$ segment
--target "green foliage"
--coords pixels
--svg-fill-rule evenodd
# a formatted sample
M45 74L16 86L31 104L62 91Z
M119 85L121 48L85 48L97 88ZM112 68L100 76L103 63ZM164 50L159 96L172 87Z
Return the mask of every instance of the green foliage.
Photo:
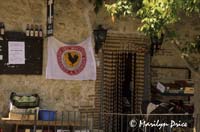
M194 12L198 12L199 14L200 8L200 0L182 0L182 10L183 8L188 16L190 14L188 13Z
M138 28L138 30L143 32L147 35L152 36L160 36L161 33L166 32L167 26L176 22L180 19L178 15L179 12L184 12L187 14L189 14L193 12L199 12L200 6L200 0L115 0L117 1L112 4L107 4L105 5L108 11L112 17L129 16L133 16L133 14L137 14L137 16L141 18L142 26Z
M116 17L118 18L121 16L136 16L140 18L141 20L142 25L137 29L150 37L155 37L159 39L161 38L161 34L165 33L165 36L172 37L173 37L177 34L175 32L168 30L168 26L173 24L180 20L179 13L184 13L187 15L189 15L195 12L199 13L200 11L200 0L116 0L114 3L110 4L111 5L107 4L105 6L112 17L112 18ZM185 53L194 52L200 51L200 42L187 42L186 44L187 46L183 48L183 52ZM101 2L105 0L95 0L98 1L102 4Z
M187 56L192 53L200 53L200 36L197 36L197 39L193 42L186 42L184 47L181 49L183 54L183 56Z
M178 20L177 13L176 14L177 7L173 0L143 0L143 6L142 8L138 10L137 14L141 19L142 24L144 24L137 30L141 31L150 36L154 35L159 36L160 36L163 31L164 33L164 31L167 26L168 25L174 23Z
M111 5L107 4L105 6L110 14L111 14L112 17L117 17L129 15L132 15L133 4L128 0L117 0L119 1L115 1L117 2L112 4Z

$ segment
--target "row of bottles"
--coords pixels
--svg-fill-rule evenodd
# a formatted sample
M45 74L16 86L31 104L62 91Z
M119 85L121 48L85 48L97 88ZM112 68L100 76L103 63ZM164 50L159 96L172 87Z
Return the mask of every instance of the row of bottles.
M42 25L38 26L40 25L36 25L30 24L32 25L27 24L26 31L26 36L29 37L43 37L43 34Z
M32 25L27 24L26 29L26 36L29 37L43 37L43 34L42 25L36 25L30 24ZM4 36L5 34L5 26L3 22L0 22L0 36Z
M4 23L0 22L0 36L4 36L5 32L5 27Z
M2 61L4 56L3 55L3 43L5 31L5 26L3 22L0 22L0 63ZM0 127L0 132L1 132L1 128Z

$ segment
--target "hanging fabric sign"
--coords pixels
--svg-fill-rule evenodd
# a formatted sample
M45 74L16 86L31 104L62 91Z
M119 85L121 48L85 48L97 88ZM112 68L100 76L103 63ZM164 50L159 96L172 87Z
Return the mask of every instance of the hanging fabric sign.
M79 44L74 45L66 44L62 42L61 42L54 37L53 36L48 38L48 59L46 73L46 78L49 79L55 79L74 80L96 80L96 65L93 50L91 41L91 37L84 41Z

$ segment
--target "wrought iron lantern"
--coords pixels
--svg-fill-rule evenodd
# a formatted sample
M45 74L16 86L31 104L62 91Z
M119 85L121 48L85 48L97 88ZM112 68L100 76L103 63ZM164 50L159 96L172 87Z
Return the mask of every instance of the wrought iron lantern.
M93 31L95 43L95 52L97 55L100 48L101 48L106 39L107 33L107 29L104 29L101 24L100 26L99 24L98 28Z
M157 50L161 49L161 46L163 42L164 38L164 34L162 33L160 37L160 39L157 35L151 36L151 56L153 56L153 55Z

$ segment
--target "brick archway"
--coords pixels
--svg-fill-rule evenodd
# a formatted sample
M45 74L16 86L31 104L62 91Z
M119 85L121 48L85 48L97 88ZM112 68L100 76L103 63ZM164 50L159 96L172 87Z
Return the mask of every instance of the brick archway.
M144 84L145 76L144 72L145 60L145 55L147 52L147 48L148 40L145 36L138 34L132 34L112 33L108 33L107 38L101 53L97 57L100 63L100 64L97 68L97 72L96 93L95 106L97 112L114 113L123 113L121 106L123 101L123 97L120 97L125 89L120 89L120 87L123 87L122 81L126 78L120 77L119 72L123 72L123 66L125 62L127 57L129 56L129 62L131 59L131 64L128 64L132 67L129 68L131 76L131 81L129 81L131 89L131 98L129 98L131 105L131 109L130 113L140 113L140 106L142 102L144 90ZM122 66L122 69L118 68ZM121 78L121 83L120 81Z

